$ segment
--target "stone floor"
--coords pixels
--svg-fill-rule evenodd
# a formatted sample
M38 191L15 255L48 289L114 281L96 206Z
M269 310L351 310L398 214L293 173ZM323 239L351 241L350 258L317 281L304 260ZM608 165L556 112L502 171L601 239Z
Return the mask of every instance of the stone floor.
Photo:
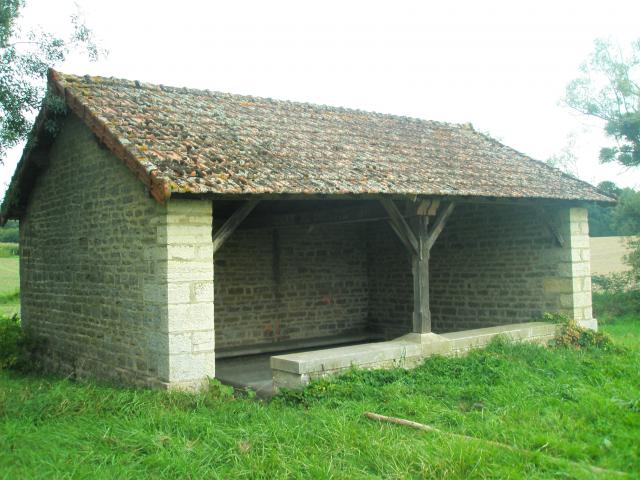
M271 356L276 355L281 355L320 350L333 347L337 345L344 346L363 344L368 342L364 340L346 342L345 340L353 339L345 335L341 341L333 345L319 345L316 347L291 349L284 351L239 356L230 358L220 358L216 360L216 378L221 382L239 389L244 389L249 388L255 391L258 396L262 398L269 398L274 395L272 373L270 362Z
M216 361L216 378L225 384L244 389L249 388L255 391L260 398L268 398L273 396L273 387L272 374L270 366L270 361L271 353L220 359Z

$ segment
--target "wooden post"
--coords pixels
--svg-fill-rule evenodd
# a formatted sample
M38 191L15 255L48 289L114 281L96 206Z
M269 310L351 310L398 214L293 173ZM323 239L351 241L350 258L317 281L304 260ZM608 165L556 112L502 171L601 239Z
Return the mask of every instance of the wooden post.
M429 306L429 263L430 251L428 243L428 235L429 217L425 214L415 216L415 232L418 244L418 252L412 255L412 259L414 304L413 319L413 333L431 333L431 318Z
M429 216L435 216L441 201L437 200L427 201L424 200L417 204L407 204L407 211L415 212L413 219L413 228L407 222L398 209L393 200L382 198L380 202L389 215L389 223L411 256L412 260L414 308L413 315L413 333L431 333L431 318L429 304L429 267L430 251L456 206L453 202L447 205L435 219L433 228L429 232Z

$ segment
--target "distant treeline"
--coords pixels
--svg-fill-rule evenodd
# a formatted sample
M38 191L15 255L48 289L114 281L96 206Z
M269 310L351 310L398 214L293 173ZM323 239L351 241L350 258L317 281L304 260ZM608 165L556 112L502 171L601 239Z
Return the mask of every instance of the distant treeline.
M17 243L19 240L19 235L18 220L9 220L5 226L0 228L0 243Z
M603 182L598 184L598 188L604 192L619 199L617 205L611 206L592 205L588 207L589 213L589 219L590 235L593 237L612 236L633 236L640 235L640 192L630 188L620 188L612 182Z

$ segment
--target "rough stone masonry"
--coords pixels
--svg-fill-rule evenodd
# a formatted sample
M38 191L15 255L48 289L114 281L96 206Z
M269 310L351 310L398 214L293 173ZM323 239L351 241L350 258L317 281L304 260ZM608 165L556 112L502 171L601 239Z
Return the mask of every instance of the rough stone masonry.
M190 388L215 375L213 291L213 258L211 246L211 201L174 200L164 206L150 198L144 187L126 167L108 151L100 147L91 133L77 118L70 116L52 148L50 166L39 178L20 226L20 263L22 316L25 327L45 342L41 358L47 367L66 374L97 377L140 386Z

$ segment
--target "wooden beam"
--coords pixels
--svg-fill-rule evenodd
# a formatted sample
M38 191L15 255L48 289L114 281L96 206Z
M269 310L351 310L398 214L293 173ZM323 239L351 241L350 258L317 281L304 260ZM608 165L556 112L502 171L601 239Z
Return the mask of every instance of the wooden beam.
M550 214L542 207L538 207L535 209L537 214L540 219L545 225L551 234L554 238L556 242L560 247L564 247L565 243L565 239L556 226L552 220Z
M413 333L427 333L431 332L431 318L429 304L429 263L430 251L427 243L428 239L428 233L429 217L426 215L419 215L414 218L415 229L418 240L418 252L412 256L413 290L414 303L413 318Z
M455 207L455 203L451 201L447 206L436 218L433 226L428 236L427 241L427 249L430 250L433 246L444 227L448 219L451 215Z
M390 199L384 198L379 201L389 215L389 222L403 244L412 255L419 255L419 245L415 235L410 226L400 212L395 203Z
M366 202L366 204L361 205L336 208L309 210L287 213L268 213L253 217L244 222L240 228L245 229L252 229L273 228L295 226L305 226L339 224L369 222L385 220L389 218L382 209L378 206L377 202Z
M435 216L437 213L438 208L440 204L440 200L436 199L435 199L431 201L430 207L428 213L429 216Z
M415 212L419 215L429 215L429 212L432 207L433 201L429 200L423 200L418 203L417 207L412 206L414 205L408 204L408 208L415 208Z
M247 217L260 201L261 200L249 200L242 205L236 210L233 213L219 229L213 232L212 238L213 246L213 255L217 252L237 228L243 220Z

